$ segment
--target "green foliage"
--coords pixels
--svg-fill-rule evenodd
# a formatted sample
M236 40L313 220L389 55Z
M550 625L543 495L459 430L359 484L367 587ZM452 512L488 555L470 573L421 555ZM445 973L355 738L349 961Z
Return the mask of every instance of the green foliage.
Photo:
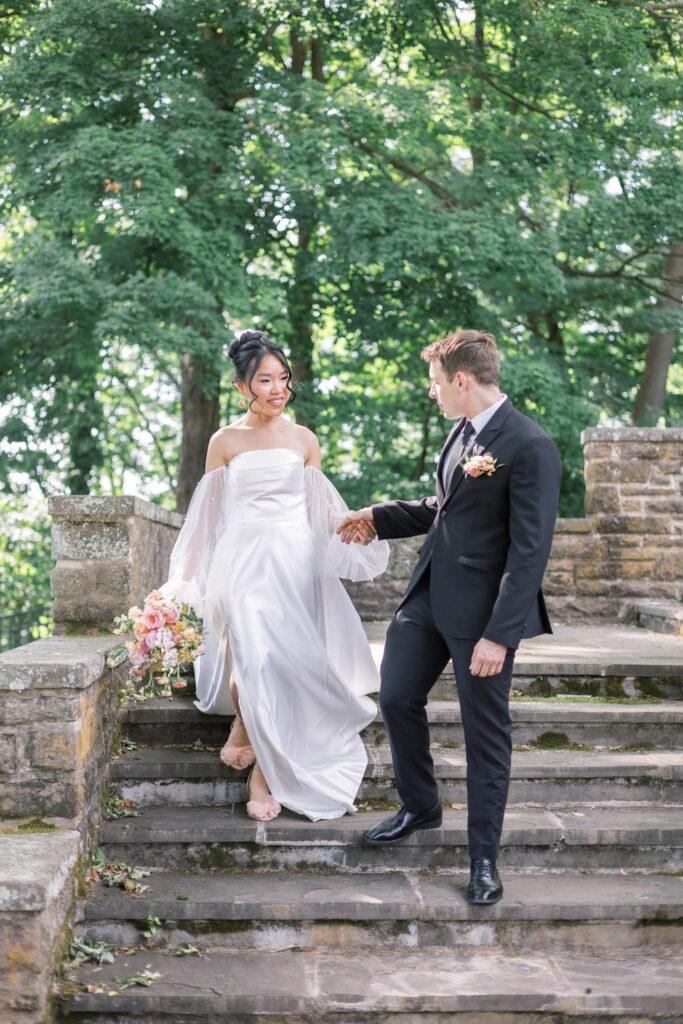
M50 574L53 564L51 553L50 530L45 504L42 500L0 493L0 512L3 522L3 530L0 538L0 615L13 615L32 611L31 635L35 638L48 635L51 630L51 618L48 611L50 602Z
M30 3L1 21L0 194L6 231L0 233L0 429L12 458L0 471L0 485L17 492L33 479L44 493L135 490L172 508L177 480L181 403L189 353L202 368L200 401L219 394L223 422L235 414L225 350L234 328L264 326L291 352L300 382L297 415L318 428L326 466L352 505L392 495L414 497L432 491L435 457L448 428L427 397L426 367L418 355L425 343L461 325L493 330L504 352L503 385L517 405L543 425L560 446L564 465L561 514L582 514L581 429L599 422L629 422L650 332L682 324L681 308L662 308L664 254L683 234L680 188L680 38L673 15L641 5L592 0L438 3L404 0L301 5L242 0L224 9L200 0L145 5L132 0L61 0L57 5ZM673 367L662 422L683 420L683 376Z

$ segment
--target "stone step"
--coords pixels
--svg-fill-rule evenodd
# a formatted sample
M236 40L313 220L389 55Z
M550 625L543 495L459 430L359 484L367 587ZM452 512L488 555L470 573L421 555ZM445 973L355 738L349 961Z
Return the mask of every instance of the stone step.
M513 725L513 744L539 743L543 746L560 742L576 743L611 748L623 746L683 748L683 702L642 702L630 703L600 702L596 699L513 700L510 706ZM224 743L232 720L230 716L206 715L196 709L191 696L174 694L170 699L157 698L127 707L122 715L122 731L126 738L141 745L188 744L198 741L208 745L220 746ZM433 743L463 742L459 702L433 700L427 707ZM387 743L380 710L364 734L369 744Z
M88 898L79 934L89 940L104 941L115 946L133 946L141 942L147 916L158 917L164 924L148 942L150 948L176 949L188 943L213 949L350 947L367 946L422 948L432 946L493 946L510 950L645 948L683 948L683 877L585 873L504 875L504 901L483 911L468 904L464 895L468 876L395 872L368 874L293 873L204 875L155 871L145 881L150 890L135 900L124 890L95 885Z
M65 1008L71 1020L85 1014L103 1015L100 1020L152 1024L187 1024L188 1020L247 1022L269 1016L279 1022L353 1024L369 1019L378 1024L434 1024L453 1019L472 1024L474 1014L485 1014L486 1024L510 1024L512 1018L527 1022L617 1020L647 1022L663 1016L670 1024L679 1018L683 997L683 972L677 955L645 956L638 952L597 957L578 953L541 953L514 956L498 951L463 952L437 947L429 950L210 952L207 959L190 957L180 961L160 953L121 954L112 965L84 966L76 972L79 981L102 986L99 992L80 992L69 999ZM136 986L121 990L114 979L133 976L146 969L161 976L147 987Z
M532 750L513 753L509 800L514 803L558 803L624 801L648 804L655 802L683 802L683 751L627 752L560 750ZM203 804L221 805L247 801L245 780L249 770L238 771L223 765L215 751L192 751L177 747L142 747L122 753L112 766L112 778L122 796L142 806L163 803L178 805ZM465 750L433 745L432 754L442 799L461 803L465 801ZM369 746L369 762L359 796L363 799L397 800L390 749L384 746Z
M403 844L387 850L363 844L364 832L387 815L387 810L362 811L331 821L312 822L285 810L276 820L266 823L252 821L241 804L221 808L157 806L142 809L140 816L104 822L100 830L100 845L108 859L144 867L174 870L258 871L319 870L346 872L415 869L451 872L469 869L466 808L445 810L441 829L417 832ZM683 872L683 805L592 806L551 810L547 808L509 806L505 818L500 866L510 870L558 870Z
M633 607L637 624L641 627L655 632L679 636L683 635L683 607L680 602L659 602L655 603L649 602L640 602Z
M516 655L513 672L513 688L526 696L545 697L561 694L570 694L621 697L653 697L676 700L683 699L683 636L651 634L635 626L600 625L596 626L553 624L554 634L523 641ZM388 622L366 622L364 624L377 664L381 661ZM450 664L430 694L435 699L452 699L455 695L452 668Z

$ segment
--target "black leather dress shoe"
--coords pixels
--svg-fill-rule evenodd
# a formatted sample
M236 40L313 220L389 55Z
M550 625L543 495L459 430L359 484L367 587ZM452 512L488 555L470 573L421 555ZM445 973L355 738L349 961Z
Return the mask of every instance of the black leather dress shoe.
M467 891L467 899L469 903L476 905L491 905L497 903L503 895L503 886L497 871L495 862L485 858L476 858L471 861L470 880Z
M416 831L423 829L433 829L441 827L442 821L442 811L440 802L436 802L431 808L421 812L412 812L403 807L393 815L385 819L370 829L365 835L365 841L370 844L383 846L394 845L401 843Z

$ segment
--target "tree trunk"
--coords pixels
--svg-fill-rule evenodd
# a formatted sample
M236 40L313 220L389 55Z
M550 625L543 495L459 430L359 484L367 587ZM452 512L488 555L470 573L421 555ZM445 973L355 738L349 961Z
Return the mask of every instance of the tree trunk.
M484 15L481 0L477 0L474 6L475 14L475 20L474 29L475 33L474 42L477 61L483 66L485 59L485 30ZM485 160L485 153L482 147L472 144L470 148L473 168L475 172L484 166ZM468 102L471 109L476 113L481 111L483 106L483 91L480 84L476 91L472 91L468 96Z
M292 408L298 423L315 430L316 420L313 396L313 357L314 351L312 309L316 291L315 268L315 238L319 220L316 202L312 192L303 191L294 195L295 206L294 213L298 225L293 277L289 289L287 303L290 328L289 345L291 354L294 383L300 385L298 399ZM312 77L317 81L324 82L322 42L317 38L302 42L296 30L291 30L290 37L292 73L303 76L309 51L311 60L310 64Z
M645 361L645 366L634 408L633 420L636 425L654 425L662 414L665 406L668 370L673 357L677 331L654 331L649 337ZM667 295L658 301L658 307L662 309L680 308L683 297L683 241L673 244L664 258L663 273L663 287Z
M186 513L195 486L203 474L207 449L210 438L219 427L219 406L220 380L214 368L206 365L197 357L189 353L184 353L181 358L181 397L182 435L179 474L176 489L176 499L177 511Z
M296 201L295 216L298 224L297 247L294 262L294 271L288 294L288 317L290 325L290 336L289 343L294 381L300 385L299 396L293 407L297 422L314 430L316 420L313 399L313 338L312 307L315 294L315 280L313 272L313 257L312 242L317 224L315 199L300 194Z

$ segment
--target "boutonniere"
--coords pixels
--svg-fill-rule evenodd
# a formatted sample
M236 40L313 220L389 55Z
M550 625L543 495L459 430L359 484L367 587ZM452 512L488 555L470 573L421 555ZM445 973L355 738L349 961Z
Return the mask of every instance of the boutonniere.
M489 452L484 452L482 446L475 445L467 459L460 464L465 475L473 478L477 478L481 475L492 476L500 466L504 466Z

